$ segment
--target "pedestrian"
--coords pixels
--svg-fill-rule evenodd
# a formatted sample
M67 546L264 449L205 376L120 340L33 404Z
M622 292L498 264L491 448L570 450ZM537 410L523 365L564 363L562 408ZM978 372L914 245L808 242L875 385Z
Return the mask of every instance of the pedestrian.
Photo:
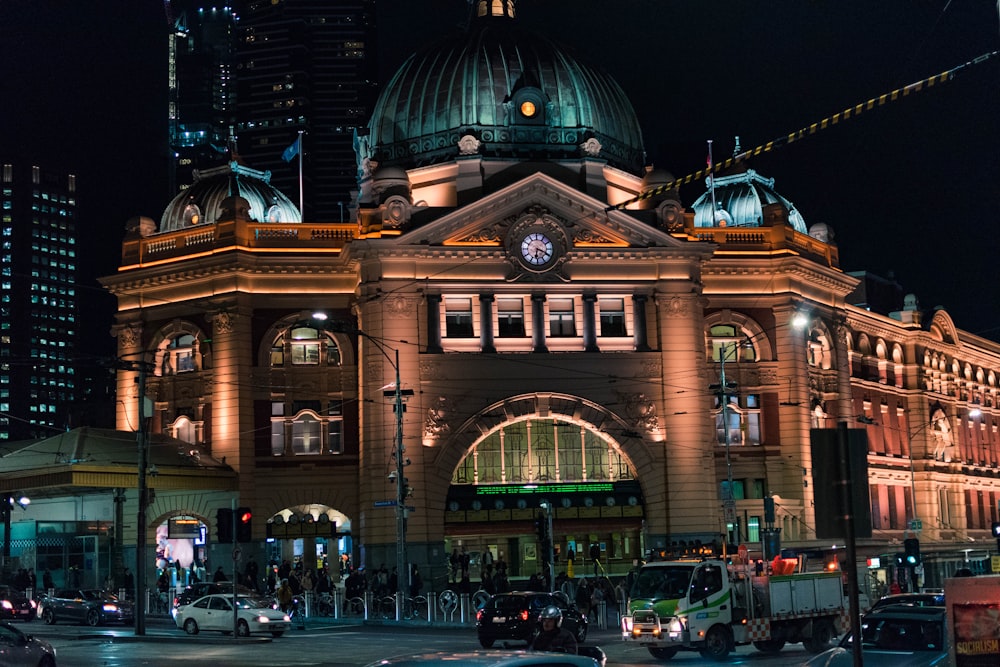
M227 577L223 570L223 566L219 565L213 576L213 582L217 583L220 582L228 581Z
M276 599L282 612L288 613L292 605L293 595L288 579L282 579L279 587L276 592Z
M123 574L123 585L128 594L131 595L134 593L135 581L134 576L131 572L128 567L125 566Z

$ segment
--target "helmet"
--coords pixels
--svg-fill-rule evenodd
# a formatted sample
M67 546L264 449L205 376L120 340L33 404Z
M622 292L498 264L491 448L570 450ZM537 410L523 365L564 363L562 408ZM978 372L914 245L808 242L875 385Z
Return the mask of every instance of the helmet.
M539 616L540 621L547 619L554 619L556 623L556 627L560 627L562 620L562 614L560 609L554 605L549 605L543 609Z

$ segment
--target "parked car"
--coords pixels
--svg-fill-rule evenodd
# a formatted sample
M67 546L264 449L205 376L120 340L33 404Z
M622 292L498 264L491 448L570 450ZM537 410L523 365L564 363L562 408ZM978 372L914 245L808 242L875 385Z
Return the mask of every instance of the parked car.
M461 665L465 667L541 667L547 665L566 667L601 667L598 660L588 656L553 653L518 651L477 651L458 653L439 652L385 659L372 663L368 667L392 666L397 667L423 667L427 665Z
M25 596L23 592L12 586L4 584L0 584L0 620L9 619L18 619L24 621L30 621L34 619L36 615L36 603Z
M234 626L233 595L214 594L202 597L190 604L179 607L175 610L174 618L176 626L183 629L190 635L194 635L203 630L219 631L225 633L232 633ZM268 632L275 637L280 637L291 625L290 617L285 613L270 607L271 601L265 598L239 596L235 598L237 607L236 632L238 636L248 636L252 633Z
M565 596L538 592L511 592L492 596L485 606L477 612L476 623L479 642L485 648L490 648L498 640L520 640L530 644L539 631L539 614L546 606L555 605L563 612L562 627L574 635L578 642L582 642L587 638L588 620L572 603L568 603Z
M888 606L900 604L915 606L945 606L945 598L943 592L932 593L930 592L922 593L909 593L893 594L882 597L871 606L871 611Z
M24 633L12 624L5 622L0 622L0 665L7 667L56 667L56 651L48 642L34 638Z
M881 607L862 617L861 634L861 648L864 665L868 667L927 667L947 664L948 652L947 611L945 607L901 605ZM853 637L848 633L839 645L815 656L805 663L805 667L853 667Z
M50 625L60 621L71 621L96 626L112 622L131 623L134 618L134 610L132 602L119 599L115 594L98 589L73 589L65 588L55 590L53 595L43 595L38 601L38 615L45 623Z

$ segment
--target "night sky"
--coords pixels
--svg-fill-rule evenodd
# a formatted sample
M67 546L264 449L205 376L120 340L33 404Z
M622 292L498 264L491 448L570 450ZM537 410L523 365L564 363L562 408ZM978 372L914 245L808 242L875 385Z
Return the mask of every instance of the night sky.
M1000 49L997 2L990 0L769 0L765 2L632 0L518 0L519 19L612 73L632 100L642 125L649 162L680 177L704 167L707 139L713 139L716 161L731 155L736 134L746 150L876 96ZM993 268L998 261L1000 211L1000 55L964 71L953 80L884 107L749 163L800 210L807 223L825 222L835 230L842 268L894 275L924 308L943 305L962 329L1000 340L1000 303ZM0 0L0 157L23 158L78 174L84 289L97 289L93 277L114 272L126 219L140 213L158 220L171 195L166 189L166 25L161 2L154 0ZM380 67L383 83L410 52L456 28L465 19L466 0L381 0L378 5ZM689 206L705 187L699 183L682 189L683 202Z

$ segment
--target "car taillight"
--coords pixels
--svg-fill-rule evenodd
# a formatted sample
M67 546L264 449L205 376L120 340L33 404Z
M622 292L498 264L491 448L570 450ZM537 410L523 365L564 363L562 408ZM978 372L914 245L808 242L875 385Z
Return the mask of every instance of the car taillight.
M179 606L179 598L177 597L176 596L173 600L173 606L175 607Z
M484 613L482 609L476 611L476 617L477 621L480 621Z
M529 618L529 612L526 610L522 610L520 613L520 619L523 621L527 621Z

